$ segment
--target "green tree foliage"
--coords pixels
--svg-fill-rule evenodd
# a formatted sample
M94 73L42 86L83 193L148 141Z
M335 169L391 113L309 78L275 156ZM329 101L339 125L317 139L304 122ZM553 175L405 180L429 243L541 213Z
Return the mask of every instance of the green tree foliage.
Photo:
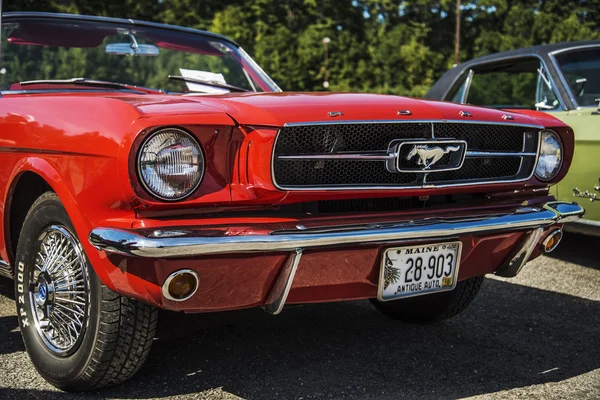
M229 36L242 45L284 90L322 91L326 74L332 91L363 91L423 96L431 85L453 62L456 2L452 0L252 0L12 0L5 3L5 10L65 12L141 19L210 30ZM460 56L462 60L495 52L546 43L600 38L600 0L462 0L462 27ZM74 53L65 58L65 68L72 68L75 72L59 69L60 75L77 76L86 66L72 57ZM326 36L332 40L326 46L322 41ZM329 56L325 62L325 45Z

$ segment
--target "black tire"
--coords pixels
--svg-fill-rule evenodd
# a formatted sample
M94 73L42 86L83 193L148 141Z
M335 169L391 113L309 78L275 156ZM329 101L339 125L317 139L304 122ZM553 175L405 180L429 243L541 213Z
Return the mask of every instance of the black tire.
M459 282L454 290L450 291L398 300L381 302L376 299L371 299L372 305L385 315L395 319L410 323L423 324L433 323L448 319L457 315L466 309L476 297L481 287L484 278L482 276L475 277Z
M158 311L153 307L119 295L111 291L100 281L83 252L67 213L55 193L47 191L34 202L25 219L17 245L15 287L18 318L23 339L30 358L38 372L54 386L67 391L84 391L121 383L134 375L147 358L156 328ZM61 249L54 252L61 261L50 263L53 249ZM42 247L50 242L49 250ZM59 276L53 282L53 276Z

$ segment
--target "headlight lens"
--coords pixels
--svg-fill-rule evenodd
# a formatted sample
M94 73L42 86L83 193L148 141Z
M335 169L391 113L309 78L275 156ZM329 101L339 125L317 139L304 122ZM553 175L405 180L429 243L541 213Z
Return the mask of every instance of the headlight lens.
M169 128L160 130L152 134L143 142L138 155L138 172L144 187L154 196L162 200L179 200L188 196L197 188L201 181L205 170L204 156L200 146L190 134L178 129Z
M536 177L544 181L553 179L559 173L563 160L563 152L561 140L557 133L551 130L543 130L540 134L540 138L541 142L540 147L540 152L535 172Z

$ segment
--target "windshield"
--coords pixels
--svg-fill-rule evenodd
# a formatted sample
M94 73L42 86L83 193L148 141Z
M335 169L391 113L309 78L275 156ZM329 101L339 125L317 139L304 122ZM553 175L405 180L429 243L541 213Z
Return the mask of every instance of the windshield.
M584 107L597 105L596 99L600 98L600 47L595 47L560 53L554 56L558 63L565 78L577 102L578 106Z
M3 91L27 90L127 90L124 88L82 84L74 85L54 81L83 77L92 80L119 83L178 93L226 93L234 91L272 92L280 89L254 62L243 50L226 40L213 36L130 24L70 19L32 18L4 19L2 26L2 56L0 72L0 83Z

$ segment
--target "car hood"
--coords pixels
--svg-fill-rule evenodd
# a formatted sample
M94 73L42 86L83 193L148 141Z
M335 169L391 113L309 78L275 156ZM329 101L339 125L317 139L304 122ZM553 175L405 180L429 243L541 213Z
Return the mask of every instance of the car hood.
M435 101L388 95L352 93L263 93L261 94L241 94L211 97L190 97L199 99L203 103L225 112L241 124L258 125L273 125L280 126L286 123L350 121L377 120L481 120L503 122L508 121L502 116L510 114L515 119L511 121L527 124L541 124L537 118L504 111L439 101Z
M278 93L249 93L218 95L191 95L151 97L120 98L130 103L144 114L158 114L207 113L224 112L236 123L243 125L282 126L287 123L352 121L376 120L380 121L417 120L480 120L494 122L508 122L506 115L510 115L514 123L548 126L548 121L542 121L537 117L517 113L452 103L388 95L352 93L301 93L282 92Z

